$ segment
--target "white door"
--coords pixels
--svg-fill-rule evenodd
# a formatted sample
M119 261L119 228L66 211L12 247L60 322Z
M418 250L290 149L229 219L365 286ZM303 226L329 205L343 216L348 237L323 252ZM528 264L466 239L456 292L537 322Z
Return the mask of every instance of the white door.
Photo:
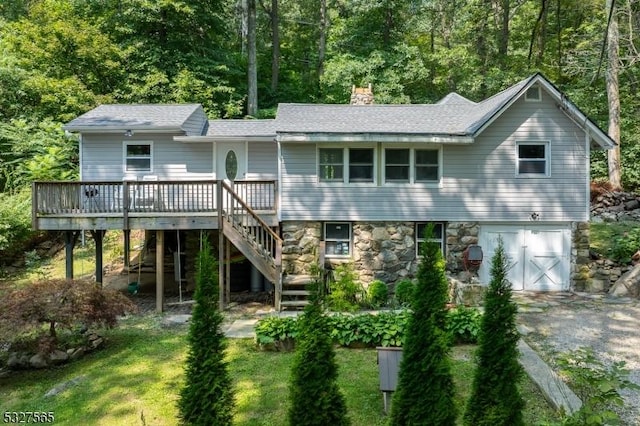
M220 180L232 181L245 179L247 167L246 143L216 143L216 178Z
M570 230L565 226L543 225L525 225L521 226L511 225L487 225L482 227L480 234L479 242L485 254L484 259L479 271L481 282L487 285L490 281L491 260L497 246L498 235L502 236L505 250L512 264L508 276L514 290L549 291L560 291L569 289L570 251Z

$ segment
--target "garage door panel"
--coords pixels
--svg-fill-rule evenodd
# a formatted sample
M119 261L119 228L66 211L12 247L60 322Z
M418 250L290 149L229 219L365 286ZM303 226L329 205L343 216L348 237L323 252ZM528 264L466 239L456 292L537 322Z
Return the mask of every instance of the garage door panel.
M561 226L547 225L486 225L481 229L480 238L480 243L485 253L484 261L479 271L481 282L488 284L491 280L490 273L491 261L497 246L498 236L502 237L506 253L513 264L508 276L514 290L553 291L565 290L569 288L569 271L570 233L569 229Z

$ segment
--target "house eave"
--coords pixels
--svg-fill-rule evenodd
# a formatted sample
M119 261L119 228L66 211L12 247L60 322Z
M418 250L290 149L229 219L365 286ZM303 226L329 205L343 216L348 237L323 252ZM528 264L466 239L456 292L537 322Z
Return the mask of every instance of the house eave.
M370 133L354 133L346 134L342 133L338 134L334 133L278 133L277 137L277 141L286 143L291 142L333 142L337 143L344 142L373 142L396 143L429 143L452 144L470 144L474 142L473 136L463 135L427 134L392 134Z
M130 126L85 126L67 126L63 126L63 130L71 133L94 134L98 134L107 133L111 134L116 133L123 133L128 130L135 132L154 133L184 133L184 129L173 126L155 126L151 127L147 126L138 126L134 125Z
M173 137L174 141L185 143L202 143L225 142L275 142L275 135L242 136L214 136L210 135L208 136L179 136Z

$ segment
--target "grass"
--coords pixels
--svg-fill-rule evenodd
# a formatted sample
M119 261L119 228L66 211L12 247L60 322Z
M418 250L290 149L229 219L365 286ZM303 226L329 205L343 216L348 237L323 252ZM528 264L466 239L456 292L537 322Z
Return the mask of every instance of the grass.
M185 328L161 329L158 316L127 318L120 327L103 333L108 339L107 347L72 364L44 371L24 371L0 380L0 411L54 411L58 425L90 424L95 425L178 425L176 403L183 378L183 367L187 349ZM288 381L293 353L262 352L248 339L229 340L227 356L236 391L237 407L234 424L246 426L261 425L283 425L288 407ZM375 349L336 349L340 371L339 384L346 398L349 415L354 426L369 426L385 424L378 378ZM461 409L469 396L473 373L472 346L454 347L454 370L458 396L458 403ZM528 402L525 414L526 424L536 424L557 418L532 383L527 380L522 383L523 395ZM53 387L78 377L84 377L80 383L53 397L45 398L44 394Z

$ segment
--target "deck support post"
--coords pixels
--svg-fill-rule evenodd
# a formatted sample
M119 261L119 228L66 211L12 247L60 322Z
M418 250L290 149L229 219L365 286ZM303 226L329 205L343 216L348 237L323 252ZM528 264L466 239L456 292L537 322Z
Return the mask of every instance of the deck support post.
M91 234L95 242L96 249L95 260L95 270L96 282L102 286L103 280L103 238L106 232L105 230L91 230Z
M163 312L164 298L164 231L158 229L156 232L156 312L160 313Z
M73 256L73 250L76 243L79 235L79 231L65 231L65 267L66 279L71 281L74 277Z
M223 192L221 182L216 182L217 197L218 229L218 268L219 304L220 311L223 311L225 307L224 299L225 277L225 247L224 226L223 207L224 209Z
M124 237L124 267L128 269L130 266L130 250L131 252L130 243L130 238L131 232L128 228L123 231Z
M226 246L226 271L224 291L225 293L225 303L226 305L230 303L230 292L231 270L231 241L227 239Z

